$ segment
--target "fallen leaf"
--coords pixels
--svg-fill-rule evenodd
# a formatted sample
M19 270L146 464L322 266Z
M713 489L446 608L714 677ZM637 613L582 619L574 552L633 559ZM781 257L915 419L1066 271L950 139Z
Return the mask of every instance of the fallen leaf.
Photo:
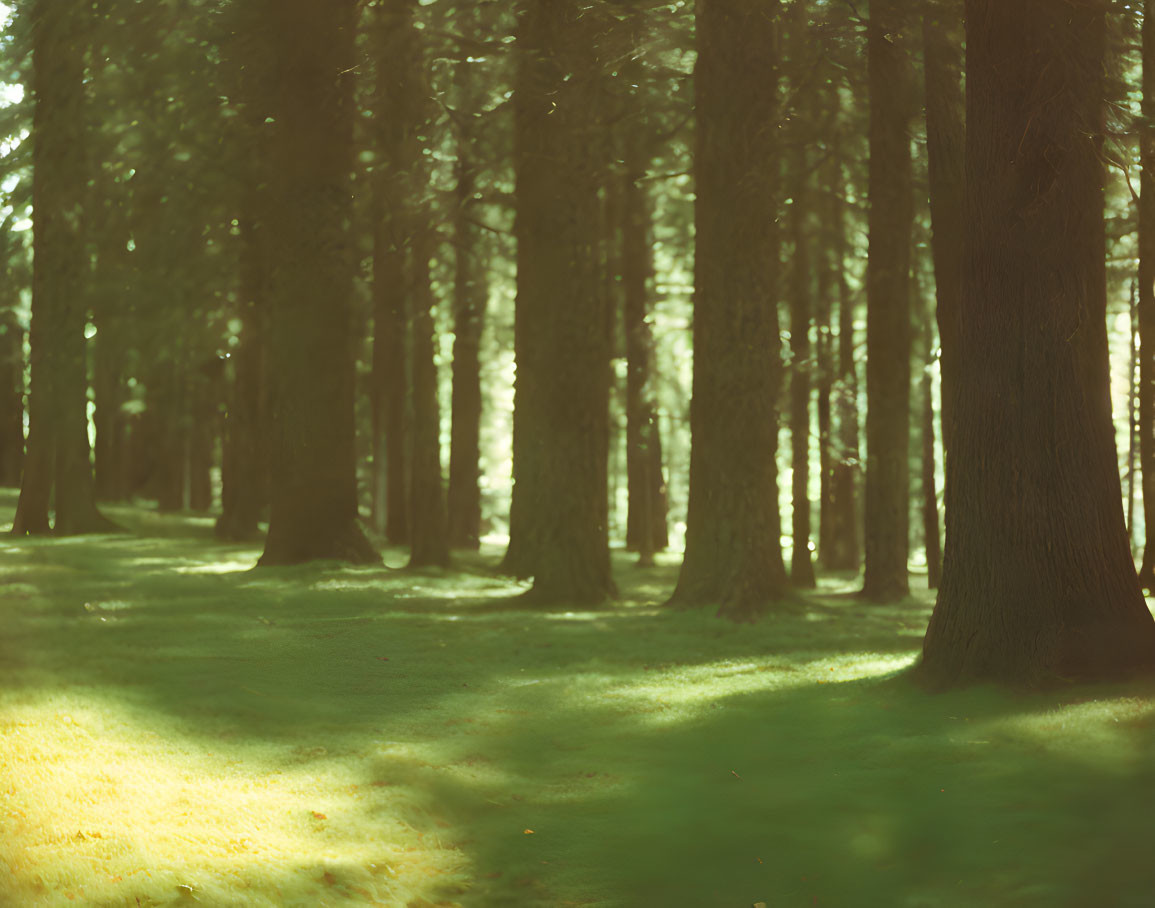
M527 828L522 832L526 835L531 835L535 834L535 831Z
M312 815L315 819L322 820L327 819L327 816L323 813L316 811L312 811Z

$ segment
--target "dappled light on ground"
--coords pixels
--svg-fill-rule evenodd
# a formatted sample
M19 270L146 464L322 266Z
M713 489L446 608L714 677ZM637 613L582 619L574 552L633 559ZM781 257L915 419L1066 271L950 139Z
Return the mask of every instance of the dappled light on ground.
M673 585L673 567L636 569L626 553L616 555L621 601L608 609L535 611L517 596L524 586L492 573L496 551L460 557L453 570L415 572L323 564L255 571L256 547L222 545L178 516L133 524L147 536L92 537L66 546L32 539L4 549L0 577L0 904L375 904L474 908L672 905L1034 906L1145 905L1155 883L1144 844L1155 794L1155 708L1150 684L1015 695L986 688L929 697L903 674L915 659L933 598L923 590L898 603L868 605L851 595L851 578L823 578L817 593L788 602L753 627L657 606Z

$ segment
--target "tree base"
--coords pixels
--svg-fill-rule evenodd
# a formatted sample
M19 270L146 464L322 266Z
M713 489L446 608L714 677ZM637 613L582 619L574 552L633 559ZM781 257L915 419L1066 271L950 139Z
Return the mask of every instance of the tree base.
M306 537L287 537L283 534L274 534L271 530L266 542L266 548L257 563L257 567L287 566L320 560L332 560L358 565L378 565L382 563L382 558L356 523L342 531L326 536L311 534Z

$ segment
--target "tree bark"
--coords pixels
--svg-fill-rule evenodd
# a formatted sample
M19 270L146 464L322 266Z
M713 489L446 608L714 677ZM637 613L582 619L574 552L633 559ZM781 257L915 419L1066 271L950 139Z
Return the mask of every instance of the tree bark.
M774 126L778 119L776 42L778 3L752 4L737 0L701 0L697 8L698 59L695 74L695 99L698 116L696 151L694 366L691 411L692 438L686 552L672 604L683 606L714 605L719 615L740 621L756 619L786 592L787 580L781 554L776 461L778 417L775 406L782 378L776 304L779 244L774 215L778 207L778 150Z
M86 195L87 161L84 154L84 50L82 24L85 17L79 5L58 0L39 0L33 11L33 87L36 99L33 135L34 264L33 269L33 378L29 454L13 529L16 534L46 532L49 492L55 486L55 535L109 532L116 527L97 511L88 435L86 345L88 255L85 246L83 202Z
M953 421L950 405L956 380L958 322L962 294L965 178L964 148L965 144L964 99L960 46L954 34L963 21L961 0L928 0L922 24L926 100L925 105L930 209L933 230L931 246L934 263L938 325L941 349L940 366L941 417L945 466L948 470Z
M610 370L606 302L599 266L599 189L602 183L601 124L594 113L600 76L595 39L597 28L594 12L574 0L529 0L523 7L519 32L515 144L518 263L515 414L515 501L508 561L513 561L518 533L525 548L516 567L534 577L530 598L543 604L571 603L600 604L616 593L610 572L607 518L608 409Z
M1145 0L1142 30L1142 114L1139 124L1141 168L1138 239L1139 268L1138 273L1139 375L1138 409L1140 470L1142 479L1143 512L1146 534L1139 576L1144 589L1155 593L1155 0Z
M276 50L273 76L275 131L269 204L270 250L277 266L270 273L270 297L274 312L269 331L270 376L273 382L272 421L273 452L270 527L260 565L285 565L321 558L372 564L380 560L358 525L354 454L354 377L351 310L352 270L349 230L353 147L354 0L271 0L266 15Z
M870 94L869 239L867 274L867 457L865 507L865 570L863 596L872 601L891 601L908 595L910 392L910 253L913 222L913 185L909 127L912 113L909 63L905 47L902 7L897 0L873 0L867 32L869 90Z
M967 0L966 252L954 405L955 429L946 491L947 543L942 584L924 643L920 676L934 688L986 681L1032 686L1070 679L1089 681L1117 677L1155 666L1155 625L1144 601L1127 543L1109 394L1103 204L1104 58L1107 0L1072 5L1040 0Z

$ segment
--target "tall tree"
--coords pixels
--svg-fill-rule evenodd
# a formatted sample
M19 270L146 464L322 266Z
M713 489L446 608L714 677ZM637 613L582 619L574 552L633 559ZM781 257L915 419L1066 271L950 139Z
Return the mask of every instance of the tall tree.
M784 594L787 581L781 554L776 462L778 418L776 403L782 380L776 301L779 243L775 220L778 203L776 125L779 111L777 58L778 2L751 4L740 0L701 0L697 8L698 56L695 73L695 99L698 118L696 156L694 354L689 505L685 557L672 603L684 606L715 605L720 615L736 620L753 620Z
M865 570L863 595L875 602L904 597L909 591L907 564L909 549L910 296L909 275L913 220L913 185L909 127L913 111L910 67L904 37L904 5L896 0L873 0L867 30L868 74L870 100L869 239L867 274L867 457L865 507Z
M956 34L962 29L962 0L927 0L922 23L924 65L927 156L936 296L936 312L942 352L940 359L943 441L945 459L949 460L949 454L953 416L949 406L956 369L957 322L962 292L965 170L964 159L964 97L961 73L961 48Z
M1147 531L1139 577L1144 588L1155 593L1155 0L1145 0L1143 8L1142 33L1142 114L1139 124L1141 179L1139 210L1139 264L1138 285L1139 365L1138 422L1144 520Z
M33 197L34 251L31 343L32 373L28 450L13 532L17 534L48 532L49 493L55 486L55 520L52 530L58 535L108 531L115 528L96 508L88 432L86 342L88 261L83 204L86 194L88 163L84 151L84 75L86 10L76 0L39 0L30 8L33 19L33 89L36 101L33 134Z
M272 79L275 128L269 199L270 252L278 261L270 276L271 317L269 335L270 374L273 385L272 429L273 443L270 527L260 565L281 565L325 558L367 563L379 560L358 524L354 454L354 378L351 307L352 267L348 229L353 151L352 79L355 68L353 0L270 0L266 17L275 45Z
M984 680L1031 685L1062 679L1096 680L1155 666L1155 626L1136 577L1124 525L1109 392L1103 202L1104 52L1107 0L1058 5L1048 0L967 0L966 250L954 404L954 436L946 490L947 540L942 584L924 643L921 675L935 687Z
M601 125L595 110L601 76L595 41L598 31L597 10L575 0L527 0L522 7L517 41L518 65L515 93L515 137L517 262L515 428L515 481L509 562L535 579L531 596L542 602L601 602L615 593L610 571L607 518L608 401L610 376L606 302L599 266L599 189L602 182ZM516 559L514 545L524 546Z
M13 271L14 252L11 231L11 218L6 218L0 225L0 322L0 486L19 486L24 452L24 332L14 307L18 297Z

